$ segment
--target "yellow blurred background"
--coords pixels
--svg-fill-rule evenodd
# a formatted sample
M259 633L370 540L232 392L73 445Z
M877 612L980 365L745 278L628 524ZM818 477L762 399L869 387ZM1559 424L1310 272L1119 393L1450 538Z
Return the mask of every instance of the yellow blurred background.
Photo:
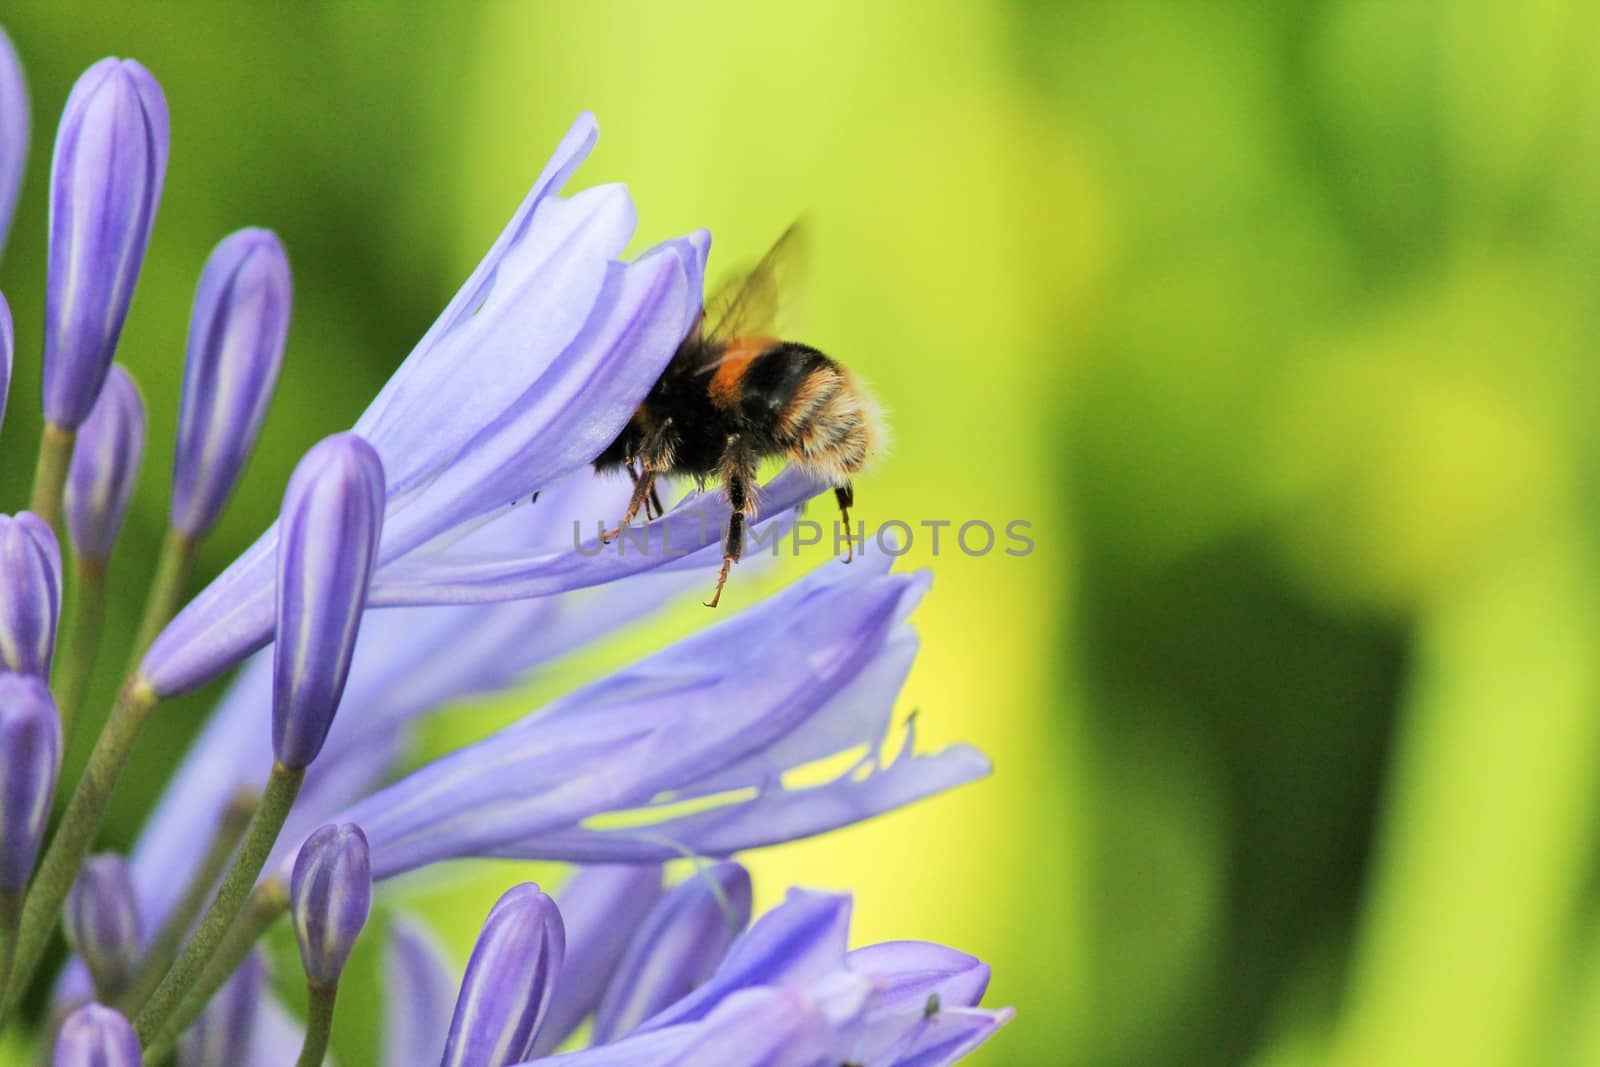
M810 213L817 233L809 341L861 372L890 409L895 450L856 493L861 519L1031 521L1036 550L1023 559L916 547L905 562L934 569L934 590L916 616L924 647L903 699L928 748L967 739L995 758L993 779L856 829L750 857L763 903L792 883L855 889L858 940L925 936L981 954L996 970L989 1002L1019 1009L978 1065L1600 1064L1600 582L1595 406L1600 326L1600 10L1580 0L1279 0L740 4L128 5L9 0L0 17L26 63L35 100L34 154L0 284L17 310L20 360L3 442L2 499L22 499L35 437L49 140L72 79L106 53L140 58L165 86L175 134L166 196L122 350L153 411L148 465L118 560L113 625L130 626L162 526L188 305L204 254L228 230L265 224L286 239L297 298L284 379L250 477L203 560L214 573L272 517L291 464L309 443L351 422L485 249L576 112L595 111L603 136L574 185L626 181L640 210L640 245L705 225L715 234L712 273L758 255L796 214ZM429 728L417 754L449 748L587 676L707 621L692 605L501 700L461 710ZM559 872L479 863L397 887L390 900L431 920L462 958L490 901L511 881ZM126 787L111 833L126 841L206 706L203 697L165 714ZM341 1064L373 1064L378 959L369 945L335 1039ZM733 583L725 609L749 605L774 579ZM120 663L103 656L102 707Z

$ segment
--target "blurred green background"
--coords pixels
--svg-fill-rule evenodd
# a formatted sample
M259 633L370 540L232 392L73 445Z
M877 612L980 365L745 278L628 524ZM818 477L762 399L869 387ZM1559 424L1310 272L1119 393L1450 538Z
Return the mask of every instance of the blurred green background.
M794 215L809 210L818 228L810 340L863 373L891 411L895 452L857 491L863 519L1032 521L1037 550L1025 559L913 551L938 577L918 620L925 648L905 695L929 747L965 738L994 755L994 779L857 829L751 857L764 903L793 883L856 889L859 939L936 937L993 962L992 1004L1016 1004L1019 1018L973 1063L1021 1065L1600 1064L1600 443L1595 428L1600 309L1600 9L1582 0L1297 0L850 3L127 5L8 0L0 16L26 62L35 104L34 154L0 284L17 310L20 361L1 448L0 501L21 502L34 456L49 138L74 76L106 53L140 58L165 85L175 133L166 195L122 350L153 411L147 471L117 559L113 624L129 629L162 531L188 305L203 257L222 234L249 223L275 228L291 250L297 297L285 375L249 479L203 557L214 573L270 520L295 457L316 438L350 423L485 249L576 112L595 110L603 140L576 185L626 180L641 211L640 244L704 225L715 233L713 271L758 254ZM459 866L390 895L431 919L462 959L488 903L514 879L560 875L504 864ZM692 607L501 700L434 723L418 752L441 750L706 617ZM197 698L164 712L121 795L110 832L125 842L205 709ZM335 1039L342 1064L372 1064L377 960L369 945ZM121 661L106 655L93 705L105 707ZM771 583L731 585L733 609Z

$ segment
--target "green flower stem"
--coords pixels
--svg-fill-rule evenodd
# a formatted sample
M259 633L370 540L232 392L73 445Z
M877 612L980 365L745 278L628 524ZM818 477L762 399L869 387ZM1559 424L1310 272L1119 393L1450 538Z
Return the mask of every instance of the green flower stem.
M0 998L4 997L13 957L15 952L24 899L24 890L17 889L0 892Z
M99 648L106 608L106 574L104 561L74 557L74 582L72 588L72 601L63 642L58 646L53 687L63 729L64 747L82 704Z
M256 887L238 920L230 929L198 980L157 1034L145 1044L143 1061L150 1064L161 1063L171 1055L179 1036L193 1024L216 993L245 961L255 944L288 908L287 890L278 881L268 881Z
M63 490L67 476L76 434L74 430L64 430L46 421L43 429L30 500L29 509L54 528L59 517Z
M26 900L4 1004L0 1011L0 1025L31 981L43 956L64 901L95 838L116 785L136 741L160 697L136 674L124 685L91 754L54 837L40 863Z
M165 537L132 651L134 667L178 609L193 569L199 543L170 528Z
M309 995L307 1028L297 1067L321 1067L326 1055L331 1036L337 993L337 985L322 985L314 982L308 984Z
M240 789L222 813L206 854L187 886L184 893L152 940L116 1006L124 1015L133 1018L148 1000L177 957L185 936L193 925L227 867L251 822L261 799L254 789Z
M134 1025L142 1043L148 1046L163 1030L192 987L202 978L204 969L218 954L219 946L244 907L287 818L305 777L305 769L291 769L275 763L265 790L234 861L213 902L177 960L138 1015Z

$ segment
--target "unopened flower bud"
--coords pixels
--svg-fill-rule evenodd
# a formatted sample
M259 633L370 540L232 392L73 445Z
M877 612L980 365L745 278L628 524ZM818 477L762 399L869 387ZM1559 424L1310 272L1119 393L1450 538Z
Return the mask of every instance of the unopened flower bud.
M139 1040L129 1020L113 1009L94 1002L75 1009L63 1022L54 1045L53 1067L142 1067L142 1058Z
M54 647L61 603L62 569L58 541L47 523L31 512L21 512L14 516L0 516L0 669L48 678Z
M2 259L26 163L29 138L30 117L27 87L18 56L4 30L0 27L0 257ZM4 403L0 402L0 414Z
M121 528L137 478L145 446L145 410L137 385L123 367L114 364L90 414L78 430L64 495L64 512L74 549L81 558L102 563L109 557Z
M564 951L564 927L554 901L531 882L511 888L492 908L468 961L447 1040L442 1067L505 1067L528 1060L560 972Z
M259 434L281 365L290 312L291 282L286 254L277 236L264 229L245 229L228 236L215 248L202 271L191 319L175 456L171 520L174 530L194 540L212 528L227 501Z
M84 865L67 898L63 913L64 927L70 947L85 961L97 992L104 998L124 988L138 961L140 950L140 918L130 868L122 856L108 853L91 857Z
M275 758L284 767L303 770L320 752L343 692L376 557L385 506L384 472L378 455L359 435L344 433L324 439L307 452L291 476L280 515L277 599L277 637L274 653L273 737Z
M0 893L21 892L27 885L46 826L61 759L61 729L56 707L43 680L31 675L0 672Z
M266 983L265 967L259 949L251 954L215 995L195 1022L180 1039L177 1054L178 1067L237 1067L248 1062Z
M293 868L290 892L292 922L306 975L311 984L329 988L337 983L371 910L372 882L367 839L357 824L326 825L311 834L301 847Z
M48 272L43 370L45 415L49 423L64 430L75 430L90 412L105 380L123 327L147 246L165 178L170 137L167 106L161 89L149 72L135 61L106 58L81 75L67 101L57 135L51 175Z

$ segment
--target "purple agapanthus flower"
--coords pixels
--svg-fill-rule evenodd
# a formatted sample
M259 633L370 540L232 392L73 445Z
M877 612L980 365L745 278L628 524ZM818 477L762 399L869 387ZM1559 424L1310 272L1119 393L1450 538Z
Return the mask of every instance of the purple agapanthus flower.
M988 760L966 745L924 755L895 707L918 646L910 617L932 581L927 573L893 573L887 556L821 566L777 594L530 712L494 735L406 771L412 727L458 699L504 690L665 605L717 563L728 504L718 490L689 492L626 550L601 551L597 522L621 514L629 486L594 474L591 460L615 438L700 314L709 238L702 230L622 260L635 226L632 204L622 185L560 195L597 136L587 114L576 122L490 252L349 433L327 439L302 460L274 525L164 628L124 688L118 714L191 689L248 659L127 857L103 856L82 869L67 908L73 943L93 961L97 990L139 987L138 959L225 958L213 976L167 973L167 986L207 977L209 996L135 1015L152 1049L174 1039L180 1065L283 1064L327 1034L325 1011L306 1029L275 998L257 946L191 940L185 958L145 952L191 894L204 898L215 882L194 878L225 811L262 784L274 762L306 775L251 902L270 911L288 899L311 988L331 987L392 878L443 862L479 857L565 861L578 866L554 900L529 883L509 889L487 920L462 980L445 967L422 925L389 923L385 1067L761 1065L765 1067L931 1067L961 1058L1009 1017L979 1007L989 970L973 957L920 941L848 948L849 896L800 891L754 922L752 884L737 855L870 819L988 774ZM44 372L46 421L79 434L65 508L77 553L99 563L112 552L143 445L143 405L111 363L163 186L170 138L160 85L134 60L103 60L82 77L67 104L56 145ZM259 429L283 357L289 294L286 251L264 230L243 230L217 248L197 294L178 446L172 534L195 541L217 520ZM0 643L12 687L13 759L7 902L16 903L34 865L60 752L59 724L46 687L64 581L58 548L45 520L2 516ZM270 797L245 838L219 900L244 898L289 801ZM789 470L763 488L760 520L774 530L822 486ZM0 134L26 124L25 97L10 45L0 36ZM76 1013L68 1049L127 1030L123 1017L97 1010ZM64 1010L88 998L91 985L80 961L57 989ZM21 150L0 138L0 236L6 222L7 173ZM55 839L90 844L75 798ZM79 863L53 844L38 869L79 873ZM590 1019L590 1048L562 1054ZM0 343L0 371L11 365L9 328Z
M706 969L690 990L645 1019L593 1041L588 1049L561 1054L476 1061L480 1067L504 1067L521 1062L569 1067L675 1067L713 1063L723 1067L839 1067L931 1067L955 1062L993 1035L1012 1013L978 1006L988 985L989 968L976 958L938 944L912 941L881 943L849 950L850 896L797 890L709 959L704 944L684 938L664 950L658 944L664 929L650 924L624 929L634 955L654 954L659 970L680 973ZM425 942L402 933L407 982L392 988L384 1067L409 1067L405 1043L438 1040L417 1030L420 1019L436 1027L449 1016L446 1004L455 997L450 966ZM657 980L658 970L612 969L601 997L584 1005L588 1009L637 999L636 987ZM559 998L570 977L586 977L585 945L569 936L565 961L547 980ZM581 905L580 876L557 899L562 910ZM682 885L691 885L705 874L691 873Z

